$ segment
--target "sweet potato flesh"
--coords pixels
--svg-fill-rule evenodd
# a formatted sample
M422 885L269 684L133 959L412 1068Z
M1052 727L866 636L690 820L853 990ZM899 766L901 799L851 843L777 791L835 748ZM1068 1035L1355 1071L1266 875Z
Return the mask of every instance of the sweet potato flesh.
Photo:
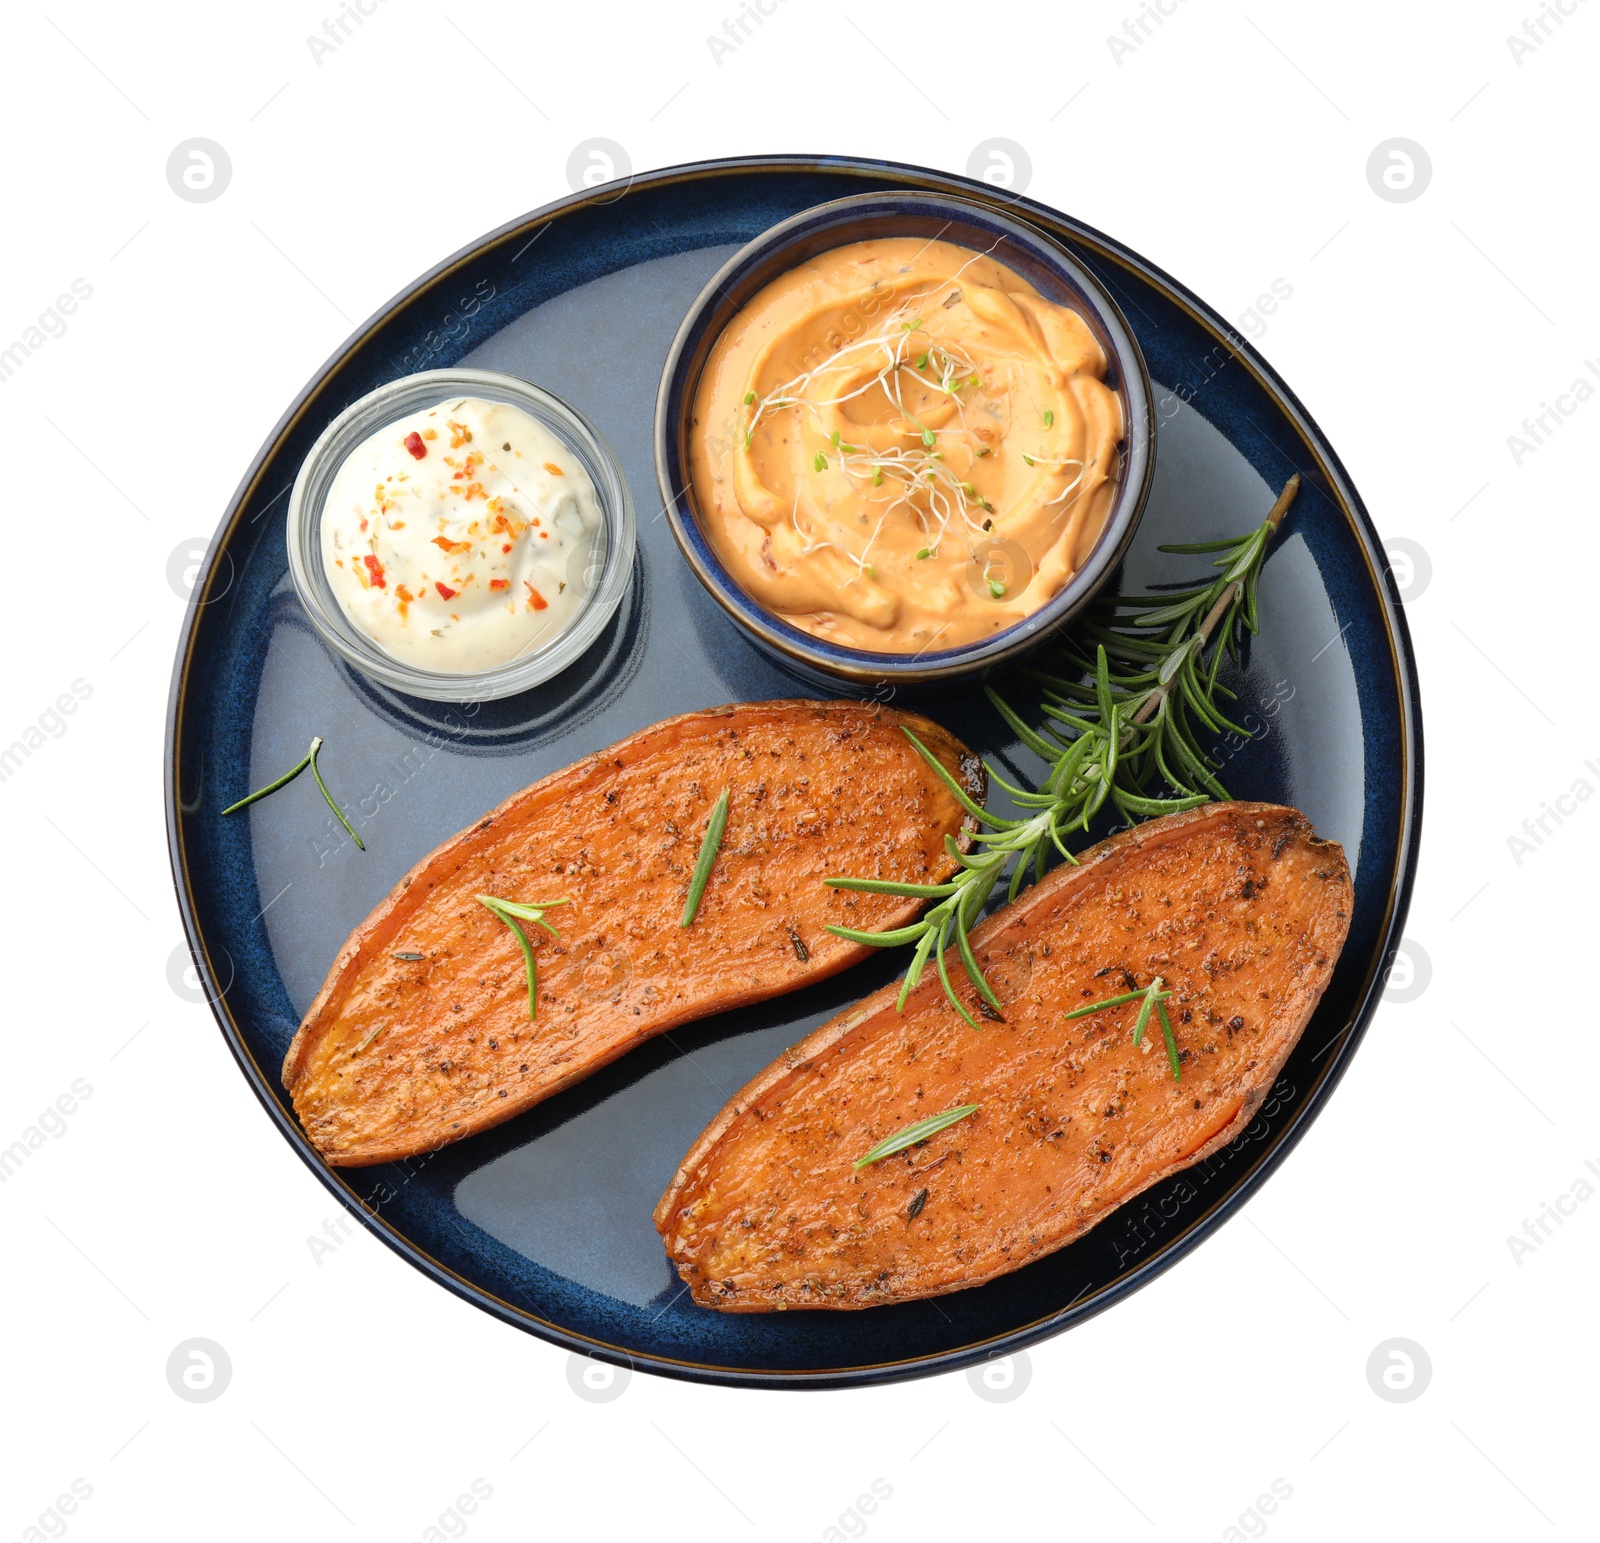
M832 974L868 952L824 931L829 922L868 930L905 924L916 902L828 889L819 880L837 872L937 883L954 870L944 839L962 833L962 809L901 731L906 725L980 798L982 769L957 741L926 719L861 704L786 701L687 715L658 724L519 793L419 863L348 940L286 1056L284 1080L305 1130L332 1164L359 1166L421 1153L498 1123L549 1096L661 1031L723 1009L763 1000ZM524 960L514 933L477 901L480 894L526 903L567 900L546 916L561 938L525 924L539 966L538 1006L530 1019ZM711 809L725 788L731 797L726 830L698 913L688 929L679 924Z
M1070 1243L1132 1196L1231 1140L1253 1116L1322 994L1346 936L1352 884L1341 848L1317 838L1297 810L1259 804L1218 804L1152 822L1093 849L1080 868L1062 866L975 932L975 953L1002 1001L1004 1020L965 1024L930 978L898 1013L890 987L820 1029L739 1093L691 1151L655 1214L669 1254L698 1304L730 1311L864 1307L945 1293L984 1282ZM1168 1005L1181 1058L1181 1081L1174 1081L1156 1018L1138 1050L1132 1044L1136 1002L1069 1020L1071 1010L1148 984L1159 974L1174 993ZM852 1162L907 1125L972 1102L979 1110L912 1148L855 1172Z

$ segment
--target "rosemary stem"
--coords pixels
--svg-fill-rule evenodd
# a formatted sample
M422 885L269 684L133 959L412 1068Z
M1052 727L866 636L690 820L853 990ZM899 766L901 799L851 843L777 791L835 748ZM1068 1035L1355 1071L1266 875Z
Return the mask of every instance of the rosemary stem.
M1200 648L1204 648L1214 630L1242 591L1245 581L1237 578L1226 587L1199 627ZM1270 529L1267 540L1276 532L1299 490L1300 478L1297 472L1288 481L1263 522Z
M1299 473L1294 473L1288 480L1266 517L1266 522L1272 526L1274 531L1278 528L1299 491L1301 479Z
M1226 586L1197 629L1198 642L1190 646L1203 653L1215 629L1228 613L1244 588L1244 580L1236 579ZM1263 522L1275 534L1299 490L1300 476L1296 472L1286 483ZM1171 690L1170 684L1154 686L1149 695L1130 720L1130 727L1142 725L1154 715Z

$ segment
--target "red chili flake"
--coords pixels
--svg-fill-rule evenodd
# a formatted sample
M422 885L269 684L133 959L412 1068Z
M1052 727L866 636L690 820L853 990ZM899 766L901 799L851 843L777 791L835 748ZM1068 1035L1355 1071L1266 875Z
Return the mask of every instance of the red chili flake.
M386 581L383 566L375 555L368 554L364 556L363 561L368 570L372 587L386 588Z
M512 550L512 543L505 543L502 548L503 554L509 554Z
M538 612L548 608L548 603L535 587L528 581L524 581L525 585L529 592L531 608Z
M421 437L417 432L413 431L407 435L404 441L405 446L411 455L418 460L423 459L427 453L426 447Z
M505 579L491 579L489 582L489 588L493 591L501 591L507 589L510 581Z
M442 583L436 581L434 586L442 598L446 601L452 600L457 595L458 591L448 587Z

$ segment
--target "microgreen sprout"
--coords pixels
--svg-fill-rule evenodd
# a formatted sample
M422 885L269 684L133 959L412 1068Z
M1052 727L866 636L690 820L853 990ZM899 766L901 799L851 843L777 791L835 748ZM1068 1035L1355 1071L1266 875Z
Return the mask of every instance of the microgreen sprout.
M968 482L952 473L945 465L946 444L972 441L961 391L980 382L976 367L957 345L925 330L924 318L908 308L928 296L914 295L904 298L874 332L839 346L821 363L760 396L746 392L746 407L753 407L742 439L747 450L763 418L789 408L809 417L825 435L833 453L815 452L811 461L816 472L828 471L831 460L839 472L862 487L887 491L870 499L881 515L873 539L886 519L903 509L933 538L924 549L937 556L940 539L952 526L974 537L983 531L978 512L993 509ZM891 432L918 441L883 444L880 434L868 432L864 446L843 441L838 413L846 404L878 392L890 411ZM950 420L936 429L919 420L919 405L907 400L904 387L908 380L922 393L935 392L945 399ZM807 539L796 512L792 519L808 553L835 544ZM866 553L834 547L855 564L858 578L866 572ZM908 339L917 332L927 340L913 354Z

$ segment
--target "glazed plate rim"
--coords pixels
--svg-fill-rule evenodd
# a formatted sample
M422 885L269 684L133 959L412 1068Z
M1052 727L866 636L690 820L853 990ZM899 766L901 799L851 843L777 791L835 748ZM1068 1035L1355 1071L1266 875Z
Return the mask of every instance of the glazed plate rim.
M333 1196L387 1245L440 1285L505 1322L563 1348L613 1364L698 1382L734 1386L814 1388L872 1385L962 1369L1027 1347L1099 1314L1172 1267L1237 1213L1294 1149L1345 1073L1377 1007L1409 907L1420 845L1423 784L1422 724L1414 655L1398 590L1371 519L1335 451L1290 388L1252 346L1192 292L1127 247L1048 206L963 176L902 163L854 157L774 154L702 160L632 175L620 191L614 182L550 202L480 237L429 270L379 308L318 369L265 439L228 504L195 583L176 653L164 728L164 797L170 866L184 931L209 1006L246 1080L287 1141ZM464 265L500 245L533 238L541 227L568 215L624 197L635 187L656 187L760 172L849 176L966 197L1039 224L1047 235L1082 246L1159 290L1227 350L1282 410L1352 530L1383 612L1391 679L1397 692L1400 766L1398 841L1383 920L1351 1020L1291 1118L1236 1187L1157 1252L1091 1294L1029 1323L957 1348L885 1362L824 1369L746 1369L660 1355L635 1354L550 1321L501 1298L433 1258L383 1217L369 1211L336 1169L328 1167L276 1095L276 1068L262 1071L235 1021L209 958L191 889L181 821L178 753L188 679L200 618L219 565L265 470L351 351Z

